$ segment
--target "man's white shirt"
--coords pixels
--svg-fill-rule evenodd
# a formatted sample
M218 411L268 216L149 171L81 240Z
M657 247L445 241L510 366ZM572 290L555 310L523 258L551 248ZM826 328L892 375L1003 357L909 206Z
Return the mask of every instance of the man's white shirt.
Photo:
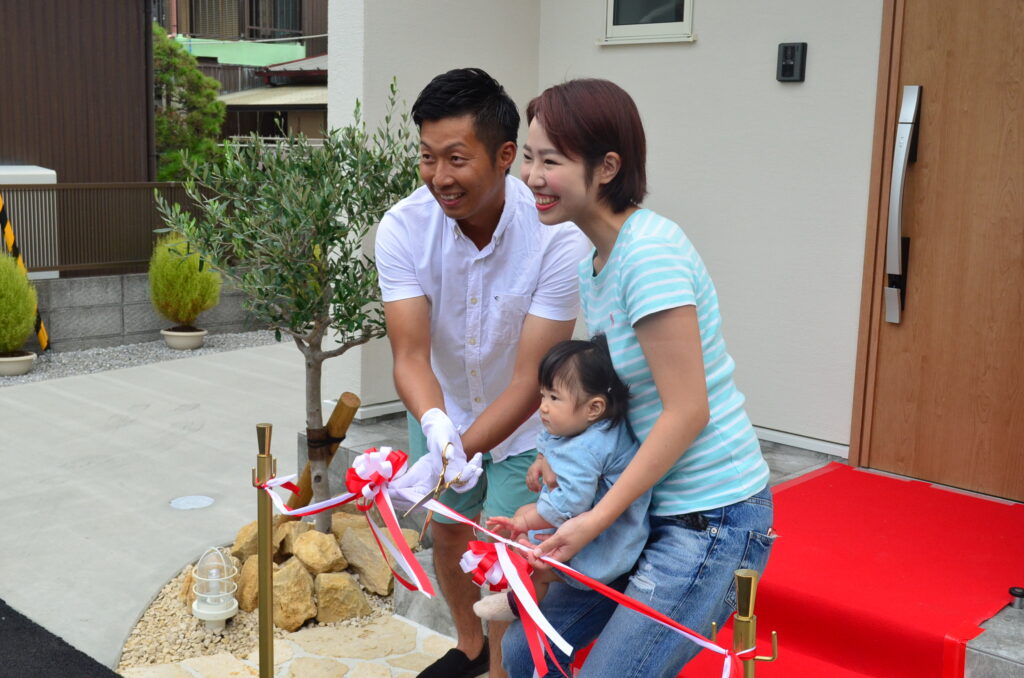
M384 215L376 235L375 256L384 302L424 296L430 302L431 364L445 397L445 410L460 431L464 432L511 381L520 333L526 314L557 321L575 320L579 310L577 266L589 251L589 242L571 222L547 227L538 220L533 194L520 179L505 177L505 206L491 241L481 251L442 210L425 185L397 204ZM534 447L541 428L536 412L507 439L490 451L495 462Z

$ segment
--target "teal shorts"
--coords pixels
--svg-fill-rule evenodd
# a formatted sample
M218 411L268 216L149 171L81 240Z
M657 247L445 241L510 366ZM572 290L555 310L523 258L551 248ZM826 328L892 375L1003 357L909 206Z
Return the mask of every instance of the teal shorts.
M526 472L537 456L536 448L506 458L499 463L492 462L490 452L483 455L483 473L476 485L464 494L449 489L440 496L439 501L454 510L469 518L473 519L482 513L484 517L503 516L511 517L522 505L536 502L538 494L529 490L526 484ZM409 445L406 451L410 458L410 464L426 454L426 441L419 424L410 413L408 420ZM434 513L432 520L450 525L456 522Z

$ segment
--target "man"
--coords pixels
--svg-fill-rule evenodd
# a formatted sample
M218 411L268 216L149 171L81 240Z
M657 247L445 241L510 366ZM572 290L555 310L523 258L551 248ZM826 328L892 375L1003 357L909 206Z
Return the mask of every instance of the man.
M571 223L545 227L539 221L533 195L520 180L507 175L517 153L518 111L501 86L482 69L455 69L434 78L420 94L411 111L420 133L420 173L425 185L393 207L382 220L376 238L376 258L394 362L395 385L410 414L410 456L425 455L395 487L397 497L414 500L434 487L444 453L452 458L446 478L452 480L460 470L465 484L443 494L440 501L469 517L513 514L519 506L536 500L525 484L525 473L536 456L535 439L539 431L537 370L541 358L552 345L571 336L578 310L577 264L587 251L585 239ZM500 641L505 625L491 623L489 644L472 609L480 590L460 569L459 560L473 534L472 529L433 516L434 568L457 629L457 647L418 675L422 678L470 678L491 670L490 676L501 676ZM484 474L473 486L481 464Z

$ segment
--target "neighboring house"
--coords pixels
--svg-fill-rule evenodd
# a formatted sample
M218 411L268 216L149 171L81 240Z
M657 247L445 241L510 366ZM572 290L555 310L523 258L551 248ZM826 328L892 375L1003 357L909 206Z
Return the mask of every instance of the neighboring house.
M88 3L34 0L30 2L0 1L0 81L3 85L3 104L0 108L0 164L41 166L55 171L59 182L146 182L155 178L152 75L149 69L151 50L151 18L144 3L133 0L98 0Z
M269 86L220 95L219 99L227 105L227 114L224 127L224 138L249 136L253 132L264 137L278 137L288 133L302 134L311 139L321 139L327 126L327 111L328 95L326 54L269 66L257 70L255 76Z
M371 124L380 118L392 76L410 103L429 78L452 67L481 66L498 78L522 107L544 87L577 76L607 77L623 85L639 104L648 134L650 195L645 204L676 219L700 250L717 284L730 352L737 360L736 378L761 437L850 457L858 464L1020 500L1024 499L1024 464L1016 451L1024 434L1022 375L1024 268L1020 115L1020 62L1011 60L1023 30L1017 0L992 0L981 6L951 1L797 0L786 3L731 3L714 0L663 2L640 0L451 0L443 4L387 0L352 0L331 4L329 124L344 125L358 97ZM885 322L886 248L894 132L902 85L924 85L918 160L908 171L902 233L912 239L906 305L900 325ZM346 380L374 413L401 407L391 385L387 346L382 342L345 356ZM693 40L647 34L630 38L607 26L608 16L666 16L666 5L690 15ZM780 43L808 43L805 81L776 80Z
M155 0L155 17L199 62L201 71L221 82L222 100L229 106L223 132L225 138L256 134L266 137L280 136L290 131L302 133L311 138L321 138L326 125L327 97L326 83L327 19L328 0Z
M327 47L327 0L154 0L154 14L157 21L190 53L196 57L204 74L221 81L223 94L259 86L256 71L259 67L325 54Z

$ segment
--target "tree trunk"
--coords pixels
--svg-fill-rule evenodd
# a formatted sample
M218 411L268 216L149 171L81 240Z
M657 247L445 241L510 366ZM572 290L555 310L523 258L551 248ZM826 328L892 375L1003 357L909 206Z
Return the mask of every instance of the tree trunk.
M326 425L327 434L332 438L343 438L347 431L361 403L359 397L350 392L344 392L340 397ZM301 473L297 484L300 490L298 494L293 493L287 504L293 509L306 506L310 503L312 497L311 474L310 464L308 462ZM333 442L328 448L326 463L328 469L339 444ZM298 520L298 516L292 516L287 520Z
M327 428L307 428L307 435L309 466L310 471L313 503L323 501L331 497L328 475L328 447L323 444L327 437ZM331 511L325 511L314 515L314 524L316 529L323 533L329 532L331 524Z
M306 366L307 446L309 465L311 475L312 499L314 503L326 500L332 496L328 476L328 448L323 443L327 437L327 432L323 425L321 390L322 376L322 361L319 337L308 345L308 351L304 351ZM316 515L314 524L317 530L323 533L329 532L331 523L331 512L323 512Z

